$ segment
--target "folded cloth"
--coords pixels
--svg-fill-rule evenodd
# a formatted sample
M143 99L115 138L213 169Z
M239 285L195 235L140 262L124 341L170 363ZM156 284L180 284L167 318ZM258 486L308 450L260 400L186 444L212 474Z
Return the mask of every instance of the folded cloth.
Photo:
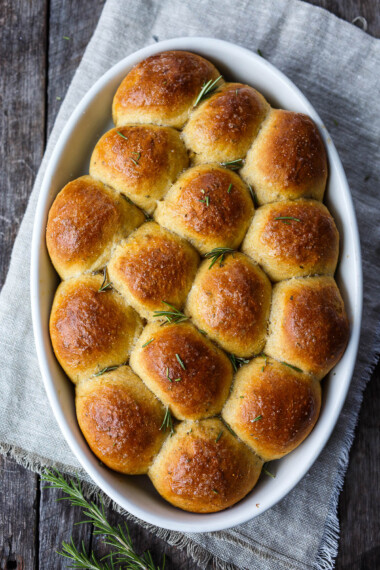
M107 0L97 28L71 84L56 121L13 251L9 273L0 298L0 344L2 355L0 382L0 450L36 472L47 466L55 466L67 473L78 472L83 479L87 478L69 449L54 419L43 387L34 346L30 309L28 305L30 248L35 209L43 174L62 127L81 98L96 80L116 62L137 49L155 41L182 36L204 36L221 38L260 52L298 85L318 111L335 141L346 171L354 199L361 233L364 276L364 313L361 345L355 373L345 406L332 436L323 452L310 471L290 494L272 509L251 521L227 531L201 534L183 534L149 527L171 543L186 547L190 555L204 567L214 557L218 568L277 569L332 568L337 551L339 528L337 516L337 503L345 472L364 387L379 355L380 344L377 323L379 314L380 284L378 261L380 252L379 195L380 160L378 139L380 131L380 43L355 27L340 20L323 10L294 0L233 0Z

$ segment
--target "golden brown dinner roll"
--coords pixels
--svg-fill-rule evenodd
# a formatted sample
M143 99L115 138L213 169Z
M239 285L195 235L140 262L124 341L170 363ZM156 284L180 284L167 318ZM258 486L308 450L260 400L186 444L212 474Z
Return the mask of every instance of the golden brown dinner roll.
M257 210L242 246L242 250L260 264L273 281L278 281L294 277L321 274L333 275L337 264L339 249L339 235L334 221L328 210L322 203L312 200L301 199L296 201L285 201L264 205Z
M199 256L189 243L153 222L148 222L130 235L127 239L117 246L111 258L108 268L110 278L115 287L142 316L148 319L153 317L153 311L165 309L164 301L178 308L182 307L189 291L196 272L199 261Z
M146 384L172 412L179 419L198 419L211 416L220 412L225 401L228 396L233 374L232 366L227 356L189 322L178 324L169 324L163 327L158 323L149 324L144 329L130 358L130 365Z
M49 213L46 235L47 247L54 266L62 279L66 279L87 271L96 271L103 267L109 260L112 248L115 244L144 222L145 216L137 207L127 201L117 192L88 176L83 176L68 183L59 193L55 199Z
M236 434L262 458L266 461L280 458L295 449L309 434L313 428L318 418L321 404L321 390L320 383L308 375L303 374L284 364L265 357L258 357L241 367L237 373L234 381L233 390L223 410L223 419L229 424Z
M273 289L273 294L268 339L265 350L268 355L297 367L302 371L313 374L317 378L321 380L340 359L345 349L349 334L349 325L343 302L338 287L332 277L310 277L293 279L276 284Z
M164 498L175 506L191 512L208 513L220 511L238 502L250 492L256 483L261 472L262 462L246 445L233 436L219 419L208 419L197 422L183 421L176 429L175 435L167 439L149 470L148 474L157 490Z
M149 213L155 209L157 200L161 199L178 176L180 172L188 166L188 158L186 150L178 132L171 128L148 125L130 125L112 129L103 135L96 145L91 157L90 168L90 174L95 178L111 186L126 196Z
M108 367L119 365L127 361L132 346L142 330L142 322L137 314L115 290L109 288L101 290L103 282L103 275L86 275L64 281L59 285L54 298L50 319L50 334L54 351L57 358L62 367L71 380L76 383Z
M156 222L188 239L203 255L216 247L227 247L235 249L239 246L246 232L254 212L252 200L247 187L236 173L216 165L201 165L186 171L171 188L163 201L159 202L154 215Z
M317 127L311 118L306 115L283 110L271 110L251 148L248 152L244 167L239 171L244 180L254 188L259 205L274 201L307 197L322 201L327 179L327 161L325 148Z
M244 158L258 132L260 126L270 108L263 96L250 86L239 83L226 83L214 94L198 106L192 114L183 131L183 137L186 145L191 152L191 156L194 163L225 162Z
M260 352L265 344L271 297L271 283L263 271L245 255L236 252L226 255L223 259L219 257L215 262L208 260L204 261L197 274L186 304L186 313L191 316L196 326L203 330L227 351L239 357L248 357Z
M97 457L107 466L122 473L135 474L147 473L148 468L168 434L161 428L165 414L165 409L157 399L145 386L141 380L131 370L128 366L123 366L117 369L80 383L76 388L76 412L79 425L90 447Z
M204 84L219 77L219 73L212 63L198 55L184 51L167 51L152 56L135 65L124 79L116 92L113 102L113 115L114 123L118 126L128 123L150 123L181 128L188 118L189 112L193 106ZM221 79L217 84L221 84Z

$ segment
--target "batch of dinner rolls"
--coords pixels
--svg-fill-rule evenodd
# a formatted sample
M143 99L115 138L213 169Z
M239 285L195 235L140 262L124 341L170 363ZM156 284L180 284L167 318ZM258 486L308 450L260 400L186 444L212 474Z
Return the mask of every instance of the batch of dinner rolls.
M339 249L339 236L333 218L322 202L328 174L326 152L316 125L307 115L273 108L252 86L226 82L212 63L197 55L182 50L155 54L135 66L123 80L114 97L112 110L115 127L104 134L94 147L88 175L72 180L60 191L50 209L47 227L47 246L53 264L62 280L55 295L50 318L50 335L58 362L75 385L77 421L93 453L108 467L124 474L147 474L162 497L180 509L208 514L230 507L250 493L259 478L264 463L280 458L295 449L308 436L318 419L321 403L321 379L339 362L348 341L349 327L343 301L334 278Z

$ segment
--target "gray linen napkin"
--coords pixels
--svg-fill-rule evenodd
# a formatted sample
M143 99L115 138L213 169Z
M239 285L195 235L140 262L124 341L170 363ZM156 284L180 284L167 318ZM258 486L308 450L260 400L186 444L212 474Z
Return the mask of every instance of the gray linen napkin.
M365 383L379 356L380 346L377 323L379 314L380 282L377 264L380 252L380 236L378 187L380 168L378 136L380 132L380 43L353 26L337 19L325 11L294 0L266 0L251 2L247 0L181 0L108 0L98 26L72 82L55 124L13 252L9 273L0 298L0 347L2 358L0 385L0 451L11 455L24 465L39 472L45 466L55 465L67 473L78 472L87 479L63 438L50 409L40 376L34 345L29 304L18 302L29 294L29 268L30 246L36 201L47 162L63 126L78 102L94 82L117 61L139 48L154 41L183 36L204 36L222 38L262 53L298 85L316 108L333 137L343 162L353 194L360 227L363 253L365 303L361 347L354 377L345 407L330 441L310 471L298 485L281 503L252 521L225 532L186 535L149 527L172 544L184 546L203 567L215 556L219 568L276 569L332 568L337 549L339 526L337 516L337 503L345 472Z

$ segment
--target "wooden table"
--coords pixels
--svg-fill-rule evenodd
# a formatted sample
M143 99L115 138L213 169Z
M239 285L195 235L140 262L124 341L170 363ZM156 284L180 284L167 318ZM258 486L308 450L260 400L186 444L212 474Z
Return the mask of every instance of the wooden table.
M104 4L103 0L0 0L0 95L2 99L0 164L0 288L4 282L12 248L55 117L97 22ZM99 539L93 535L91 526L73 526L80 518L80 511L62 502L56 503L59 492L43 489L39 476L18 465L12 460L0 457L0 570L30 570L34 569L57 570L67 567L64 561L56 552L72 535L77 546L83 540L87 549L93 549L98 556L103 553ZM341 524L341 539L336 569L375 570L380 567L380 519L379 515L380 493L378 470L380 463L380 433L378 421L380 410L379 367L377 367L365 393L354 445L350 454L350 463L339 505L339 513ZM368 23L368 33L380 38L380 8L378 0L311 0L312 4L321 6L350 22L358 15L365 17ZM157 563L165 551L168 558L167 569L194 570L199 568L181 550L170 547L137 525L131 524L130 531L138 551L151 550ZM111 522L118 522L122 518L109 509L107 514Z

